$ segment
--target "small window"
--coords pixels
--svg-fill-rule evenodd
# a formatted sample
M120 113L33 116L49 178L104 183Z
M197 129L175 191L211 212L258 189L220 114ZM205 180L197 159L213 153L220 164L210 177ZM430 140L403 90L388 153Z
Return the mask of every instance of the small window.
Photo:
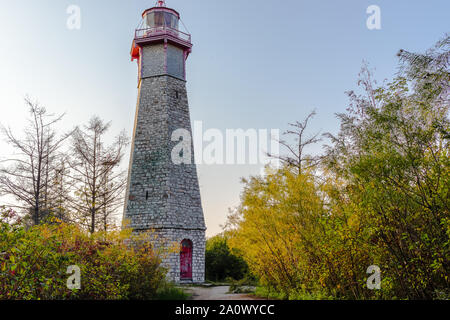
M146 200L148 200L149 196L149 192L147 190L146 195Z

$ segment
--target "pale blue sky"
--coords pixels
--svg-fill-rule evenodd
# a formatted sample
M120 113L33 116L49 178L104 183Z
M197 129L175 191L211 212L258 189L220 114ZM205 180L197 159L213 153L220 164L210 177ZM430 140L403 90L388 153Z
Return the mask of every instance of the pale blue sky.
M226 1L210 0L168 0L167 4L180 12L183 20L193 37L194 49L188 61L188 87L192 120L203 120L205 128L227 128L286 129L287 123L304 118L310 110L316 109L318 113L310 129L336 132L339 124L334 114L345 110L347 101L345 91L355 88L358 72L364 58L376 69L376 79L392 78L397 64L396 52L401 48L414 51L424 51L450 30L450 2L445 0L420 1L402 0L308 0L269 1L265 0ZM66 128L85 122L94 114L113 122L112 134L124 129L131 135L136 101L136 63L131 63L129 54L134 28L139 24L141 11L153 5L156 1L120 0L20 0L12 1L0 0L0 122L18 129L23 126L26 113L22 98L27 94L37 99L54 113L68 112L61 127ZM238 205L241 186L238 178L259 172L259 168L250 166L200 166L199 172L204 208L210 235L220 232L219 224L224 223L228 208ZM366 28L366 10L369 5L380 5L382 17L382 30L371 31ZM82 17L81 30L70 31L66 27L67 7L72 4L80 6ZM9 150L1 141L1 156Z

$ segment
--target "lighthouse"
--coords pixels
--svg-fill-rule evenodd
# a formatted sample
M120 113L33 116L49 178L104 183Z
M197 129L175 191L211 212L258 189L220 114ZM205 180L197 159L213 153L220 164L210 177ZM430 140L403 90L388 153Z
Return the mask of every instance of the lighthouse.
M191 148L191 161L179 163L173 160L173 150L180 141L178 137L174 140L174 132L181 129L192 136L192 132L186 85L186 61L192 49L191 35L180 30L180 14L175 10L167 7L164 1L158 1L155 6L143 11L141 25L136 29L131 51L132 60L136 60L138 67L138 94L124 212L124 218L132 229L137 233L150 231L156 235L155 246L175 247L180 249L170 251L163 259L163 265L168 268L168 278L175 283L203 283L205 276L205 225L196 167L194 157L192 138L188 140Z

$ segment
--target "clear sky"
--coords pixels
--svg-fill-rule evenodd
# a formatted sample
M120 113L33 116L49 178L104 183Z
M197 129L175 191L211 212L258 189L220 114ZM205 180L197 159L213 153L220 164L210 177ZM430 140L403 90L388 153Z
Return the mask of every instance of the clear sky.
M345 111L347 100L344 92L355 88L358 75L363 59L376 69L376 79L381 80L393 77L396 70L398 50L424 51L450 30L450 0L413 1L409 0L287 0L283 1L253 0L167 0L167 5L179 11L185 24L193 37L194 49L188 61L187 79L192 121L203 121L204 128L231 129L286 129L289 122L302 119L314 108L318 114L312 124L311 131L336 132L339 125L334 113ZM134 30L140 21L140 15L143 10L154 5L156 1L130 0L0 0L0 122L18 130L23 127L27 111L23 103L23 96L28 95L38 100L54 113L68 113L60 127L66 129L85 122L94 114L112 122L111 134L116 134L124 128L131 136L137 93L137 67L130 60L129 53ZM198 167L202 196L209 237L221 231L219 225L225 222L228 208L238 205L241 189L240 178L260 172L257 166L202 166ZM381 30L368 30L366 9L371 5L378 5L381 10ZM69 15L66 11L71 4L81 8L81 30L69 30L66 25ZM8 147L0 141L0 158L9 152Z

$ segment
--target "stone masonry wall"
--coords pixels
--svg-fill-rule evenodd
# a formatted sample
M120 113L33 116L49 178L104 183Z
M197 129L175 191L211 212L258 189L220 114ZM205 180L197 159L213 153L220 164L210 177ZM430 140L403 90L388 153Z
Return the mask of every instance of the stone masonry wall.
M154 230L163 239L181 244L184 239L190 239L193 243L193 282L204 282L205 226L197 174L196 166L192 158L192 164L177 165L172 162L171 151L178 142L171 142L172 131L182 128L192 132L185 81L168 75L161 75L152 77L142 78L140 84L133 139L126 200L124 214L124 218L130 222L130 227L137 231ZM180 276L180 260L179 253L174 253L163 262L170 268L168 277L178 283ZM192 145L192 157L194 153Z
M178 245L185 239L191 240L193 244L192 271L192 283L203 283L205 280L205 246L206 248L205 232L200 230L167 229L168 230L155 230L154 232L160 241L157 246L163 245L168 248L172 245ZM171 252L162 260L162 265L170 270L167 275L168 280L176 283L180 283L180 256L179 252Z
M183 79L185 78L184 69L185 67L184 54L183 50L171 44L165 45L162 43L142 47L142 59L140 59L141 67L141 78L145 78L164 75L170 75L176 78Z

